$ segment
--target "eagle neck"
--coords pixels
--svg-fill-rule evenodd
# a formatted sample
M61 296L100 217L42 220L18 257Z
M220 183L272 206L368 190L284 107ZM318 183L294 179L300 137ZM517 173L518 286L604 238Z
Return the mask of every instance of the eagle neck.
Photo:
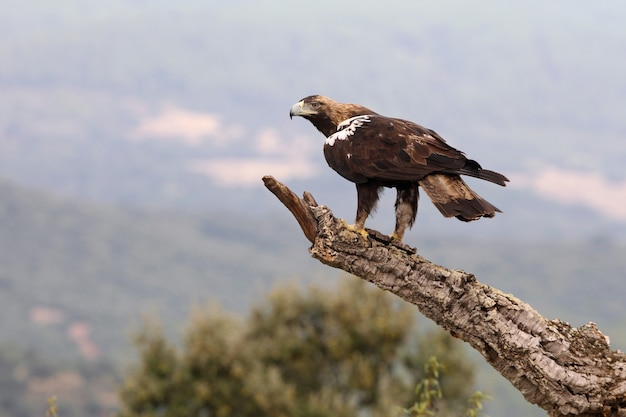
M337 128L337 124L333 123L330 118L324 115L318 115L314 117L309 117L309 121L323 134L327 137L336 132Z

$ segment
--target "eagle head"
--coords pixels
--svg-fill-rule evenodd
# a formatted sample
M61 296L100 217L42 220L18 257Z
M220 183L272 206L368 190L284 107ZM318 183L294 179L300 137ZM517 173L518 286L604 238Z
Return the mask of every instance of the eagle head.
M320 95L311 95L301 100L292 106L290 112L290 119L294 116L300 116L305 118L309 118L321 115L329 111L333 104L339 104L328 98Z
M299 116L308 120L321 132L327 137L336 132L338 125L342 122L350 118L358 115L375 114L374 112L360 105L340 103L322 95L311 95L301 100L292 106L290 110L290 117Z

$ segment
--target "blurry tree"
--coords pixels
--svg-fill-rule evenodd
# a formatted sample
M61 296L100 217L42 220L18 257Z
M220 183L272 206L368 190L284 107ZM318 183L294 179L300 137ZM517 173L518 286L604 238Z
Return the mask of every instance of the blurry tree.
M397 406L408 405L414 396L415 387L425 376L425 364L433 354L438 356L445 371L439 380L444 391L450 394L439 409L441 415L460 415L465 408L473 380L473 368L464 357L460 345L440 331L417 332L413 309L383 292L368 287L360 280L349 279L338 290L313 288L305 292L294 289L276 290L266 303L255 308L244 323L226 315L215 308L196 311L193 315L180 348L168 342L156 325L146 325L136 339L140 355L139 363L129 371L120 393L121 407L120 416L292 416L309 417L322 416L389 416Z

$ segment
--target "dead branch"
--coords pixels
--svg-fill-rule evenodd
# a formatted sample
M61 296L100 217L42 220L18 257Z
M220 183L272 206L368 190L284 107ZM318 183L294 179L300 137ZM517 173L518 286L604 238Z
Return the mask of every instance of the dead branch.
M626 416L626 355L622 352L610 349L608 340L592 322L575 329L561 320L548 320L527 304L513 296L481 283L472 274L439 266L414 253L412 249L403 245L393 245L379 233L369 230L374 239L367 240L345 228L344 222L335 218L328 207L318 205L309 193L302 200L285 186L271 177L263 177L265 184L294 215L308 239L314 244L309 250L313 257L328 265L361 277L417 306L420 311L456 337L468 343L482 354L487 361L519 390L529 402L536 404L546 410L549 416Z

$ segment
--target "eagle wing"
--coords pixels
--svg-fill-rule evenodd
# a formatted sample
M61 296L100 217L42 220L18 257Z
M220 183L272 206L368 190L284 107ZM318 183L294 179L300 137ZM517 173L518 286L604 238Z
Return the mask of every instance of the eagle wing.
M447 144L445 140L434 131L409 121L377 115L362 115L346 120L339 125L337 132L327 138L324 148L324 154L329 165L346 179L358 183L374 180L386 184L407 181L417 181L432 173L462 174L468 163L478 164L466 158L463 153Z

